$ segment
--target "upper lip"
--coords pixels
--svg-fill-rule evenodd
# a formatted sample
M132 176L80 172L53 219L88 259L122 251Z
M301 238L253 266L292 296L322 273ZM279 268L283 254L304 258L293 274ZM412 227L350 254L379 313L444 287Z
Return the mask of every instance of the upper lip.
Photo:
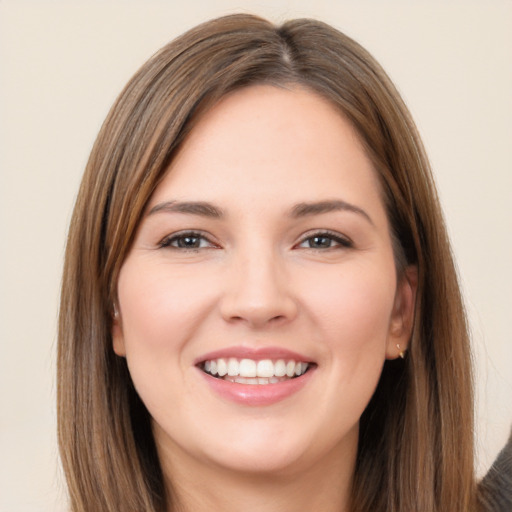
M281 359L286 360L293 360L297 362L313 362L309 357L294 351L280 347L259 347L233 346L213 351L200 356L195 360L194 364L197 365L209 360L224 358L251 359L256 361L266 359L277 360Z

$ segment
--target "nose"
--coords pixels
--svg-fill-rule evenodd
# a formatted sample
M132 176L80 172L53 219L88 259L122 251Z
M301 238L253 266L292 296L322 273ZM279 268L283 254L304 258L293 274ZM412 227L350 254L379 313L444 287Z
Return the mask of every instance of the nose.
M253 328L261 328L273 325L281 325L294 319L297 314L297 303L291 291L291 281L285 270L285 263L270 251L264 254L260 251L249 255L241 256L232 262L230 271L226 277L220 308L224 320L230 323L241 323Z

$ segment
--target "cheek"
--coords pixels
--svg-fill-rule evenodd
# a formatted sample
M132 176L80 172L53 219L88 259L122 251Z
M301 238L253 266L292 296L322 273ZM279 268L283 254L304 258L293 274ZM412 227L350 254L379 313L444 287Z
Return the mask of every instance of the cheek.
M317 345L322 347L323 360L332 377L329 390L325 395L334 403L343 402L338 409L341 416L352 410L353 417L359 417L373 393L380 377L385 358L391 316L393 309L396 285L393 260L389 265L378 264L361 266L352 265L326 276L323 287L316 281L310 283L308 310L313 317L318 337ZM339 397L342 389L344 397Z
M136 389L151 414L154 418L167 417L169 404L175 404L181 399L173 393L174 389L186 390L189 385L190 359L188 352L190 341L196 335L202 319L208 316L215 301L210 292L215 287L205 286L205 280L192 278L189 272L178 272L161 263L127 259L121 270L118 283L118 297L122 323L122 333L128 367Z
M308 310L312 312L316 321L332 343L341 343L347 347L356 350L373 343L384 341L387 335L393 307L395 294L395 277L393 268L367 267L359 267L352 268L330 273L329 278L322 281L313 281L309 283Z
M189 272L180 272L166 268L165 264L145 265L127 260L121 271L118 284L118 294L123 323L123 331L127 352L138 350L147 350L157 357L161 357L161 351L170 351L174 353L190 337L200 318L207 317L215 301L212 295L214 288L202 279L191 279Z

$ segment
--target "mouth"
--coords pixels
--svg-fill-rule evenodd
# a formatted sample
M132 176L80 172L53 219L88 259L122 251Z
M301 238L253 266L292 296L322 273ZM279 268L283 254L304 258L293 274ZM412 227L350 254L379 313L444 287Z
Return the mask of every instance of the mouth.
M277 384L299 378L314 366L314 363L292 359L264 359L234 358L236 357L224 358L220 357L206 360L201 362L197 365L200 370L209 375L217 379L239 384L254 385L268 385Z

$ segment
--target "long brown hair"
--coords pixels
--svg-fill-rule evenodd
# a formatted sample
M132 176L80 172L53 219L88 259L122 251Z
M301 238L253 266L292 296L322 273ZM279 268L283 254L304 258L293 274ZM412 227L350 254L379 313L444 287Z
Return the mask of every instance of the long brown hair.
M299 85L322 95L354 125L380 179L391 226L399 272L407 264L418 265L419 279L414 330L407 359L386 362L379 385L360 422L360 437L353 492L354 512L469 511L474 507L472 375L466 321L450 246L427 159L416 128L400 96L379 64L356 42L326 24L312 20L294 20L277 27L262 19L248 15L233 15L204 23L165 46L136 73L117 99L101 129L86 168L69 231L61 297L58 352L58 422L60 449L73 511L168 511L174 509L166 489L151 430L150 416L134 390L124 359L113 354L111 334L112 310L119 270L128 252L143 211L175 153L201 114L228 92L254 84Z

